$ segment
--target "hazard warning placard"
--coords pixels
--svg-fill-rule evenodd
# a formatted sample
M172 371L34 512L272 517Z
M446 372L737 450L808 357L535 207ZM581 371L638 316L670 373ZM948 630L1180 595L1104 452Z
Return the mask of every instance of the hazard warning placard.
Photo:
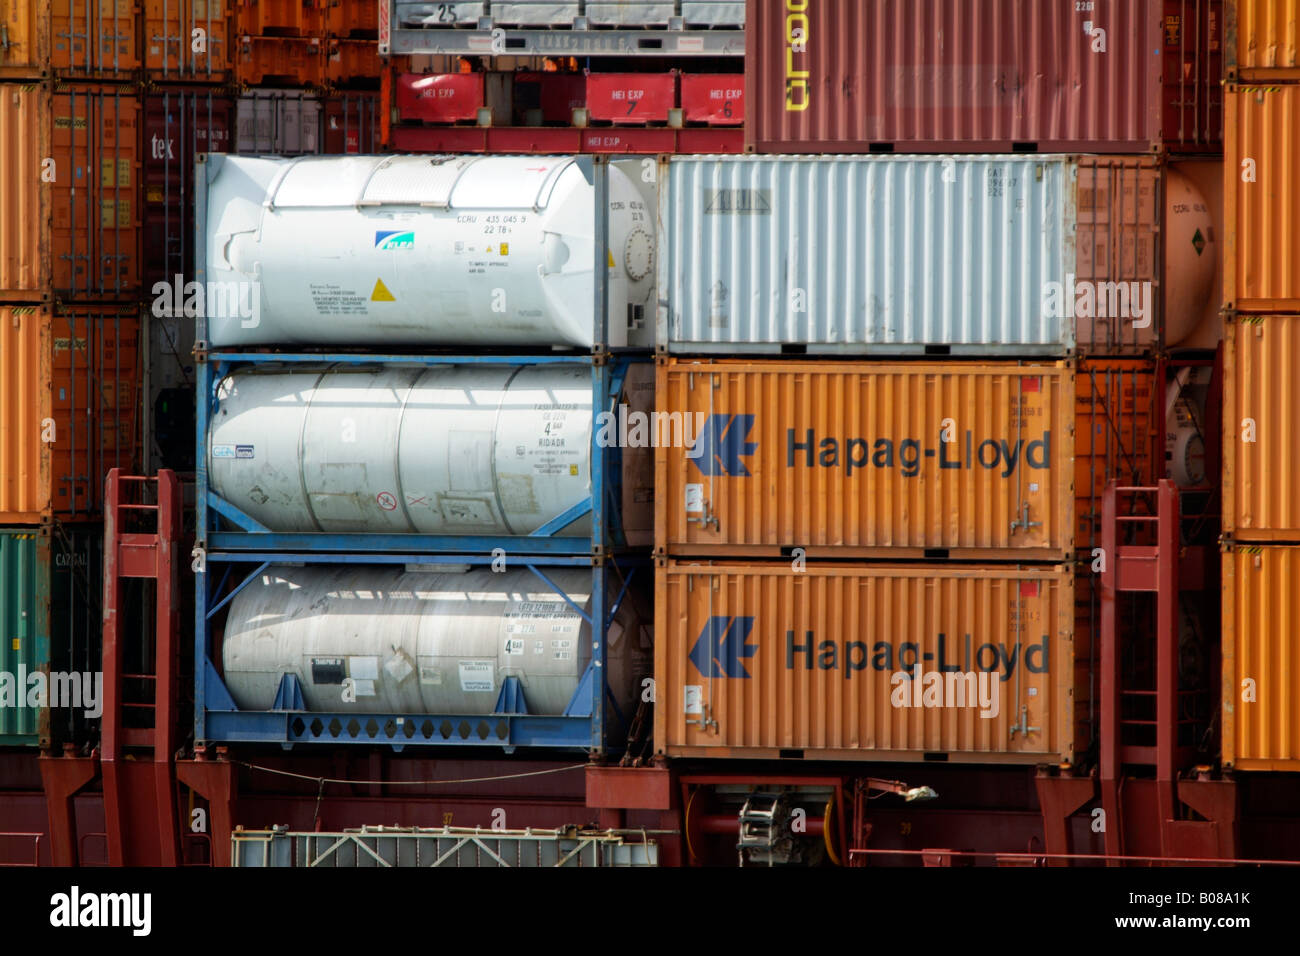
M370 297L370 301L379 302L391 302L396 301L395 298L381 279L377 279Z

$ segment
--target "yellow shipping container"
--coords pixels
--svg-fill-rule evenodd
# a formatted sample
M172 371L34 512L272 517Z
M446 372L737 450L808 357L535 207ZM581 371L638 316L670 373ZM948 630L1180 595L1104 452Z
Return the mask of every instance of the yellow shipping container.
M1250 312L1300 312L1300 174L1300 84L1282 85L1265 83L1252 86L1229 84L1225 92L1225 235L1224 304L1226 309Z
M780 360L751 362L661 359L656 390L656 544L660 555L776 557L802 547L809 556L916 558L949 557L1062 561L1092 543L1108 478L1149 481L1154 468L1154 366L1139 360L1090 361L1077 369L1066 363L820 363Z
M1223 596L1222 615L1222 766L1242 770L1300 771L1300 612L1300 546L1237 546L1222 555Z
M1238 316L1226 325L1222 490L1224 530L1240 542L1283 541L1300 542L1300 378L1300 315Z
M858 566L811 564L799 571L789 563L694 563L661 561L655 575L655 748L661 754L674 757L923 760L941 754L951 761L995 763L1071 763L1076 752L1074 617L1072 569L1065 567L971 569L944 565Z

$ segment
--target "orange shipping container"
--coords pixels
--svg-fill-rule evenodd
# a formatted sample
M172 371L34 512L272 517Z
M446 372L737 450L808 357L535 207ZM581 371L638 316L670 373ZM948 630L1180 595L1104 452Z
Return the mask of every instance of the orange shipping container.
M1283 541L1300 542L1300 377L1300 315L1245 316L1239 315L1226 325L1223 435L1224 447L1222 485L1224 531L1240 542Z
M1300 547L1246 546L1225 551L1222 557L1223 592L1222 661L1222 760L1224 769L1300 771L1300 678Z
M136 306L104 308L83 306L54 309L43 306L0 306L0 524L35 523L47 517L90 518L102 512L103 481L111 467L139 468L140 397L139 314Z
M361 80L380 80L381 66L376 43L372 40L330 39L327 45L326 78L332 84L343 84Z
M1261 81L1300 78L1300 61L1297 49L1300 26L1300 0L1227 0L1227 11L1225 76L1229 80Z
M1253 312L1300 312L1300 174L1300 85L1228 86L1226 91L1225 202L1226 235L1224 289L1225 308Z
M367 2L353 2L353 0L322 0L327 6L324 12L326 23L326 32L333 37L370 39L373 43L377 35L378 25L378 4Z
M656 449L656 542L659 553L680 556L781 557L800 547L810 556L918 558L926 557L1007 558L1061 561L1091 541L1099 519L1102 492L1109 477L1144 481L1153 472L1153 366L1136 359L1087 363L1078 371L1066 363L922 364L755 362L667 359L658 366L657 419L649 423Z
M941 755L954 762L1072 763L1075 751L1072 572L1061 566L1026 569L976 569L934 565L858 566L809 564L802 572L785 563L749 564L662 562L656 571L655 746L660 755L690 757L921 760Z
M39 78L55 76L64 78L120 80L129 79L138 66L136 0L10 0L0 6L0 76Z
M49 232L48 190L42 186L43 159L50 156L48 110L48 95L41 84L0 83L0 169L6 171L0 177L0 278L0 300L39 300L48 292Z
M158 81L193 80L209 82L222 82L230 76L232 52L230 9L235 0L144 0L143 28L144 32L144 67L150 79Z
M321 0L234 0L237 4L237 33L258 36L295 36L299 37L320 36L325 29L325 16ZM374 7L374 3L355 0L350 0L348 6L363 5Z
M76 299L126 299L138 293L137 215L139 97L128 87L54 86L48 82L0 85L0 129L16 134L3 138L4 168L16 174L4 177L5 216L0 216L0 269L0 288L9 300Z
M314 38L240 36L234 62L236 81L246 85L279 84L289 86L323 85L325 81L325 63L321 40Z

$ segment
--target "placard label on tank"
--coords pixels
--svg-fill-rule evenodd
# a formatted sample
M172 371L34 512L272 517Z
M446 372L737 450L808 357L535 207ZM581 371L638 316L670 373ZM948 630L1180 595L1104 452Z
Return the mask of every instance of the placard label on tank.
M494 663L490 661L459 661L459 675L462 692L471 693L489 693L495 690L494 670Z

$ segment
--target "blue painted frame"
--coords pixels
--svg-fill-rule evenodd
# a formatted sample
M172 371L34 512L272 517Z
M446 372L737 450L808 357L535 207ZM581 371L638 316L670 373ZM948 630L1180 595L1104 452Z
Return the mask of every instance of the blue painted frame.
M196 441L196 544L205 550L235 550L350 551L358 553L381 553L391 551L465 553L501 549L512 555L601 555L627 547L618 519L621 490L621 449L600 447L597 427L592 427L591 497L552 519L530 535L437 535L398 533L273 532L209 489L205 438L216 407L216 393L222 379L235 367L274 364L320 367L395 364L432 367L442 365L588 365L591 375L593 416L616 400L634 358L570 355L398 355L286 353L209 352L197 362ZM573 521L590 512L592 528L590 537L557 533ZM236 531L220 528L221 519L236 526Z
M305 711L296 681L283 681L277 701L286 710L240 711L213 662L217 644L213 621L238 592L270 566L287 563L488 565L494 560L490 555L402 553L367 555L359 560L355 554L308 552L208 552L201 570L196 570L195 643L195 742L201 748L214 743L278 743L287 750L298 744L385 745L399 752L408 746L500 746L507 754L519 747L566 749L602 754L620 751L624 742L611 736L627 730L633 715L622 713L605 680L607 634L638 571L649 566L647 558L598 559L582 556L539 556L518 562L574 607L592 629L592 659L562 716L530 714L515 678L505 678L493 714L360 714L343 711L323 713ZM592 569L591 613L578 607L545 573L548 566L572 567L587 565ZM609 572L615 566L627 571L620 589L611 601ZM237 564L250 568L234 588L219 598Z

